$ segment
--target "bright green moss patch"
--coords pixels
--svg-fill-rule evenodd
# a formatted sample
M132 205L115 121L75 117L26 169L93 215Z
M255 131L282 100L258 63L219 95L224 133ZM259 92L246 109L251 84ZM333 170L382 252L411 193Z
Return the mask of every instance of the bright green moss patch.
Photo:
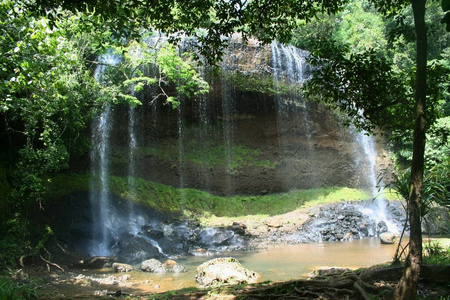
M337 202L341 200L354 201L361 200L370 199L370 192L366 191L344 187L345 188L336 188L320 189L306 190L303 192L305 197L310 200L305 202L305 205L309 207L321 204L328 203L332 203Z
M234 217L250 215L264 215L273 216L293 211L303 206L310 206L346 200L351 201L370 199L368 192L347 188L325 188L293 191L288 193L252 196L233 196L225 197L214 195L204 191L193 189L179 189L158 183L147 181L141 178L134 177L132 181L133 188L130 189L129 178L112 176L109 183L109 187L112 194L164 211L179 212L189 215L208 217ZM75 191L88 191L92 183L99 184L95 180L91 180L91 176L72 174L70 175L60 175L52 178L50 198L61 197Z
M404 200L402 196L394 190L392 189L384 189L380 192L379 196L389 201L395 201Z

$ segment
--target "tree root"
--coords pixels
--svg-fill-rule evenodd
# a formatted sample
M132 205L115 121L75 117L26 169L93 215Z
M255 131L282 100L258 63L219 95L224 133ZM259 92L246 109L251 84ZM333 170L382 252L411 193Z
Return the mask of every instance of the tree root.
M365 291L358 283L356 280L353 285L353 286L358 293L361 297L361 299L366 300L371 300L371 299Z
M49 265L53 266L64 272L65 270L57 264L49 261L45 259L42 255L39 255L41 260L45 262L47 264L47 268L50 269Z

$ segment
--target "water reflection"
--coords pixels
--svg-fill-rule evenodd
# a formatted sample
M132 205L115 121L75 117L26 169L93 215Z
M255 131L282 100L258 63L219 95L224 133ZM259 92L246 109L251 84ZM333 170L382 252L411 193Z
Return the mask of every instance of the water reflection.
M322 245L315 243L281 246L276 246L262 251L252 252L243 252L223 253L219 256L232 256L240 260L243 266L262 275L261 281L283 281L305 277L314 270L323 267L342 267L355 268L366 267L391 261L397 245L382 245L378 238L341 242L323 242ZM176 260L181 264L185 266L188 272L181 274L152 274L134 271L130 274L134 281L148 281L139 287L142 291L155 292L160 292L199 285L195 282L195 273L198 265L212 258L213 257L192 257Z

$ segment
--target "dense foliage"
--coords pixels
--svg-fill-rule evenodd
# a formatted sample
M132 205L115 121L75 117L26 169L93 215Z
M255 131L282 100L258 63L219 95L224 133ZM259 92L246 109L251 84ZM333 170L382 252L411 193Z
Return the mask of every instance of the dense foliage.
M131 40L114 39L108 23L92 13L69 12L57 8L60 18L51 20L37 15L31 6L35 1L20 1L2 0L0 4L0 45L2 53L0 60L0 115L3 119L0 136L3 147L0 156L0 166L1 192L0 198L1 218L0 229L3 234L0 238L0 260L10 265L22 253L40 250L40 246L51 234L51 230L29 226L30 213L45 208L44 198L50 185L50 174L66 169L71 155L80 155L90 148L89 142L84 133L87 125L102 109L108 103L128 102L132 105L141 104L134 94L151 85L157 85L161 92L154 98L178 106L177 98L165 92L166 86L173 85L179 93L192 96L208 91L208 85L196 72L193 61L178 56L178 49L164 41L157 45L146 42L150 37L146 36ZM102 59L108 52L112 55L120 55L119 64L108 70L100 81L94 77L96 67L110 64ZM157 71L145 73L144 66L150 66Z
M295 31L292 43L312 51L311 63L317 66L314 74L308 84L307 91L312 98L316 98L333 108L341 110L348 116L347 122L369 132L377 128L382 128L389 136L399 172L409 167L412 157L412 139L414 96L414 63L415 51L412 19L410 8L406 8L399 23L385 18L371 6L368 1L353 1L348 4L343 12L332 18L319 18ZM428 72L428 116L427 145L425 157L429 175L444 182L448 176L439 177L432 175L435 166L440 165L441 169L445 169L447 159L450 155L448 144L450 129L448 121L450 101L449 87L450 75L449 53L450 49L450 36L439 23L443 15L439 2L434 1L427 5L427 21L430 36Z

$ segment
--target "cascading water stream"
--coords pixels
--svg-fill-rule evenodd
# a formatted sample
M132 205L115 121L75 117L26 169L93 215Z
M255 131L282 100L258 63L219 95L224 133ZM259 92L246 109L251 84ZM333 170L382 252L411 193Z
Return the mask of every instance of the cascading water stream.
M129 189L131 198L136 199L136 182L135 175L136 161L135 154L137 143L136 139L135 124L135 110L136 110L134 106L130 105L129 110L129 121L128 125L129 129L129 146L128 144L129 151L128 180ZM134 205L133 201L129 201L129 223L132 224L134 223L136 218L135 214Z
M91 154L92 174L90 198L93 216L93 226L94 238L90 250L90 256L108 256L117 245L121 234L126 233L141 237L151 243L163 256L164 254L157 242L141 233L141 229L147 222L145 218L135 212L133 201L128 201L128 215L124 215L112 208L110 196L109 183L110 176L109 172L110 164L110 139L112 128L111 106L106 104L103 111L98 119L93 122L92 135L93 148ZM136 124L136 107L130 106L129 111L128 132L129 130L128 155L128 179L129 193L131 198L135 198L136 184L135 180L136 172L136 155L137 139L135 130ZM108 54L100 58L101 63L96 70L95 77L100 83L104 83L104 74L108 67L119 64L119 56Z
M236 105L235 101L236 99L235 94L234 85L226 80L225 74L222 74L220 82L221 92L222 118L223 142L226 165L225 192L231 195L234 191L232 184L233 161L234 161L233 153L234 139L234 132L236 125L236 121L235 117L236 113ZM232 61L232 65L222 66L222 70L228 68L233 69L235 61ZM233 47L229 51L233 52Z
M93 228L94 236L93 243L90 248L91 255L108 255L111 244L111 237L109 233L111 226L109 215L110 215L109 182L109 141L112 128L111 111L110 103L107 103L98 119L93 122L92 131L92 139L94 147L91 152L92 175L90 193L90 199L92 207L93 217ZM118 64L119 60L117 56L111 54L107 54L99 58L100 63L95 72L95 77L98 82L104 83L104 74L109 64L112 66Z
M183 119L183 110L182 108L183 106L181 102L181 98L182 97L178 96L178 102L179 100L180 104L178 107L178 122L177 120L178 126L178 160L179 166L178 171L179 177L180 199L183 204L183 201L185 197L183 187L184 189L184 165L185 157L184 142Z
M370 206L361 209L361 212L367 215L378 223L383 222L385 223L388 231L395 234L399 233L398 227L391 219L388 215L387 208L387 200L378 195L377 184L378 186L376 170L377 160L377 153L375 143L373 136L369 136L365 131L355 133L357 141L362 148L364 153L364 158L367 163L367 170L365 176L367 180L370 191L371 197L373 201Z
M282 142L289 139L290 131L290 127L289 123L292 118L298 118L298 108L301 108L301 115L303 122L301 132L296 132L293 134L299 134L303 136L306 145L307 159L314 159L314 148L311 143L312 137L312 132L310 124L310 119L307 104L303 99L299 90L306 79L304 76L304 70L306 63L306 59L308 52L299 49L291 45L286 46L272 41L271 46L274 87L278 90L289 87L289 91L285 93L276 95L277 119L278 134L282 139L281 146L284 152L289 152L291 146L289 142ZM311 182L317 182L316 177ZM315 177L315 174L310 175Z

